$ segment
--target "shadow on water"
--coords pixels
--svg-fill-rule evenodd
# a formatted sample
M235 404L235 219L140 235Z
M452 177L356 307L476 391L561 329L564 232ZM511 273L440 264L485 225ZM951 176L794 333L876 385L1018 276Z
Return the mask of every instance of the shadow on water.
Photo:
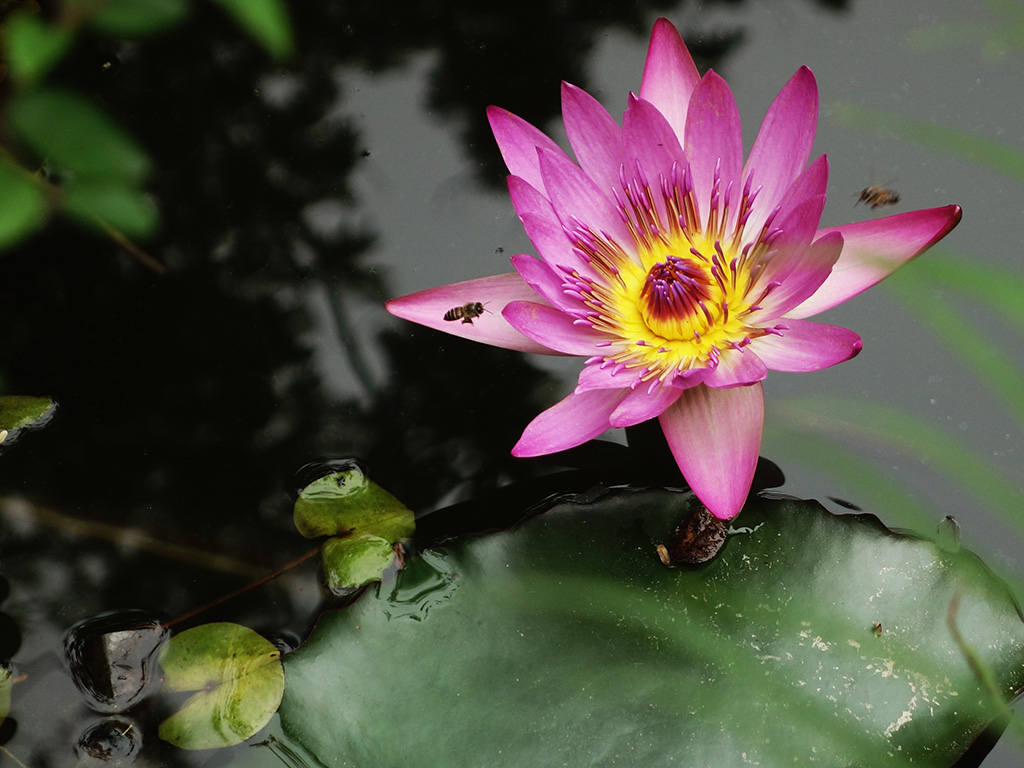
M45 728L16 705L0 739L20 728L19 753L33 765L69 765L82 732L103 750L116 726L98 725L67 679L60 663L64 633L77 622L114 609L145 609L161 616L177 616L250 582L309 548L290 522L294 471L315 457L360 456L375 480L416 510L479 496L507 483L548 473L545 466L512 459L508 451L529 419L552 401L551 379L520 356L405 327L381 333L379 347L366 350L353 332L352 301L381 303L388 292L380 275L364 263L374 243L349 180L364 158L366 142L345 110L345 68L393 69L418 51L435 51L429 103L461 136L485 183L498 186L505 175L482 113L487 104L500 104L541 125L558 114L558 80L587 85L587 57L601 37L616 28L646 37L650 18L671 3L533 2L511 4L409 3L402 11L378 2L293 3L297 54L284 68L275 67L216 10L198 3L188 23L157 39L127 42L84 36L54 78L83 91L118 118L155 159L151 190L163 217L161 232L145 248L168 267L163 278L144 270L105 240L58 222L3 258L0 316L4 337L0 392L47 394L61 405L53 424L3 449L0 496L5 575L12 587L3 604L3 656L13 657L18 701L48 708ZM238 620L270 636L301 636L321 600L309 565L301 584L274 582L201 618ZM319 291L330 297L330 323L364 396L339 399L327 393L313 353L319 332L309 298ZM712 30L691 45L702 69L720 62L742 40L742 29ZM160 764L188 764L188 757L163 750Z

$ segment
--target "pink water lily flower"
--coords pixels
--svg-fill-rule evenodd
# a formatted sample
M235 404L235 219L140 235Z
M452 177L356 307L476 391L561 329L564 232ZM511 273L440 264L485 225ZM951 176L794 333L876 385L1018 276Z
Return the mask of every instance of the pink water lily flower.
M859 336L848 329L804 320L869 288L947 234L962 218L956 204L820 230L828 168L824 155L808 164L817 121L818 99L815 78L805 66L795 73L771 105L745 164L737 105L725 81L711 70L701 78L674 25L660 18L653 29L639 96L630 93L621 127L593 97L568 83L562 86L563 119L576 162L540 130L503 109L491 107L487 116L508 169L511 200L540 258L522 253L511 258L516 272L431 289L387 302L390 313L426 326L508 349L586 357L574 393L533 419L512 451L517 456L536 456L574 447L608 430L658 418L671 450L688 484L713 515L726 520L739 512L750 489L761 440L764 411L762 382L768 371L815 371L852 358L862 348Z

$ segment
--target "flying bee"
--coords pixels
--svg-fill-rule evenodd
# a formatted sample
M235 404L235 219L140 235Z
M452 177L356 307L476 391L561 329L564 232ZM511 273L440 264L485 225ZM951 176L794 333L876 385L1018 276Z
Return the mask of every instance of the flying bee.
M453 321L460 320L464 324L472 324L474 318L478 318L486 311L483 303L479 302L470 302L463 305L454 307L445 312L442 318L446 321Z
M870 206L873 210L883 206L895 205L900 199L899 193L881 186L876 186L872 185L862 189L857 202L858 204L862 202Z

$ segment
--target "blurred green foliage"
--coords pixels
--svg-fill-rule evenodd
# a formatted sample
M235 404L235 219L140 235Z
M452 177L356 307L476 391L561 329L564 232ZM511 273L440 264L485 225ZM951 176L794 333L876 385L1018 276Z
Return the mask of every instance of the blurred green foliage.
M143 238L154 232L160 219L144 185L153 166L144 150L97 105L77 94L48 85L46 78L75 45L76 38L86 29L122 39L159 34L185 18L191 10L190 0L65 0L45 13L33 2L19 2L0 22L5 86L0 104L0 134L4 143L0 152L0 248L11 246L41 228L51 214L61 212L84 224L96 227L124 245L126 238ZM219 0L218 4L275 58L283 58L292 51L291 27L283 0Z

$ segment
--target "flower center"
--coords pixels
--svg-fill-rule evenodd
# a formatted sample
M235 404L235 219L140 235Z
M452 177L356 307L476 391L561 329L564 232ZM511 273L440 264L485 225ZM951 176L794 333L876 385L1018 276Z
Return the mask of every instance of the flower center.
M762 326L757 317L761 301L779 284L759 280L764 261L780 231L770 226L776 212L755 232L744 231L757 189L751 190L749 179L736 201L731 184L722 193L717 175L705 213L700 215L689 167L673 166L671 173L650 186L638 164L636 178L628 180L622 170L622 191L615 190L616 201L633 243L622 244L579 223L566 229L577 253L587 259L590 275L566 271L563 291L580 299L575 321L607 335L599 354L586 361L634 378L632 387L647 382L651 388L702 368L715 368L723 351L742 348L754 338L780 330Z
M647 273L640 295L639 305L643 321L654 334L667 339L692 339L699 341L716 322L717 300L714 281L703 264L691 259L668 255L665 259L654 264Z

